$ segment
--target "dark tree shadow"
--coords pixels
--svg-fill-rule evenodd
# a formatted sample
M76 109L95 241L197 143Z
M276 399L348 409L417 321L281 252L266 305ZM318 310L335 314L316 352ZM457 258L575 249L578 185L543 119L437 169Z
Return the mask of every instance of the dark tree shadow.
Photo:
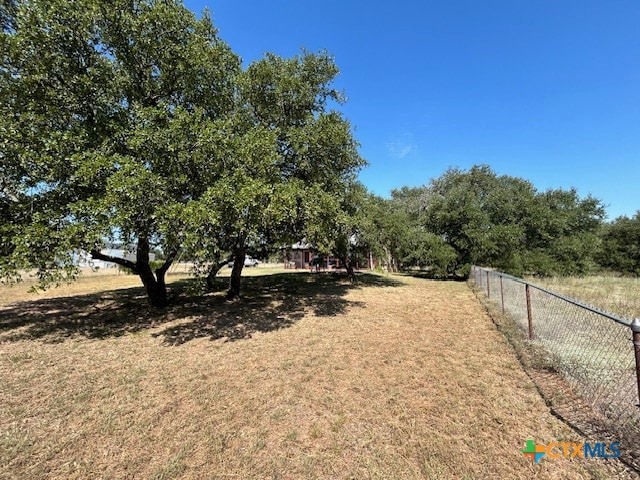
M426 270L406 270L401 272L397 273L397 275L431 280L438 281L442 281L451 282L449 281L463 282L467 280L469 276L455 275L451 274L446 276L440 275L434 272Z
M77 296L20 302L0 309L0 341L15 341L29 339L39 339L45 342L54 343L77 337L96 339L109 338L159 327L172 322L167 328L153 334L169 345L179 345L197 338L224 339L231 341L248 338L255 332L267 332L288 327L309 313L323 317L330 317L346 312L348 308L363 306L358 302L348 300L344 297L350 290L368 287L397 286L402 282L371 274L358 274L352 284L344 276L333 274L286 273L243 278L242 296L238 301L227 302L223 291L197 296L188 294L191 284L189 280L176 282L171 285L171 305L165 309L157 310L149 308L143 288L130 288Z

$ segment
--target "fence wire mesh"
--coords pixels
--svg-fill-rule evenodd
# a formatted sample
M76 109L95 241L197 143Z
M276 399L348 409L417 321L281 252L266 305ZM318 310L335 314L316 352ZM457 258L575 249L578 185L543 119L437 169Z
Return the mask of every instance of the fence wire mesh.
M613 433L635 441L640 440L640 410L636 361L630 320L619 318L506 274L473 266L470 279L482 294L503 313L513 319L523 334L531 343L541 347L553 360L554 367L562 373L576 388L581 396L585 400L606 419L607 426Z

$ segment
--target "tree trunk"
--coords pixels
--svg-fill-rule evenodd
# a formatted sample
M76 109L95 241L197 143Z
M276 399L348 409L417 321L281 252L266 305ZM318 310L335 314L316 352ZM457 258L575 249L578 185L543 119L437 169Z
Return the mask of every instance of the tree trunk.
M222 268L233 259L231 258L223 261L219 261L219 256L214 262L210 269L206 278L207 291L211 291L215 290L216 284L215 279L221 268Z
M241 273L244 266L245 256L245 250L244 246L237 248L234 252L234 262L230 278L229 289L227 293L227 299L232 300L238 298L240 295L241 277Z
M389 249L385 248L385 252L387 259L386 258L387 270L390 272L395 272L394 267L393 258Z
M353 283L355 275L353 266L351 262L349 260L346 265L347 274L350 282Z
M150 303L153 307L162 308L167 307L168 301L165 280L165 274L172 261L171 254L163 266L156 271L157 279L154 275L149 263L149 243L146 237L139 237L136 254L136 269L145 287Z
M349 256L344 257L340 258L341 263L343 264L346 270L346 272L350 282L353 283L355 273L354 272L353 264L352 263Z
M97 245L90 253L92 258L118 264L131 270L133 273L138 274L144 285L150 304L154 307L162 308L168 306L168 300L165 279L165 274L173 262L179 250L171 251L162 266L155 271L155 275L151 268L149 261L149 252L150 248L149 243L146 237L139 237L136 252L136 262L117 257L114 257L101 253Z
M145 287L151 306L158 308L165 308L168 304L168 300L166 286L164 278L164 271L160 276L160 278L156 279L147 260L146 264L138 264L138 273Z

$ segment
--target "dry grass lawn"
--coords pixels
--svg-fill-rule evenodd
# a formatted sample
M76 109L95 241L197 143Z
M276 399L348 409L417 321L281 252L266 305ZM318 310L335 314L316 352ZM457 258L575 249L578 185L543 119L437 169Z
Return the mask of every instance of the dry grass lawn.
M534 283L591 305L627 319L640 318L640 278L624 277L609 275L600 275L596 276L574 277L556 277L540 279L529 279Z
M354 285L329 274L279 273L248 278L242 302L224 303L222 292L194 299L181 292L185 285L175 284L176 303L158 316L147 311L135 276L92 276L60 291L28 296L22 288L0 291L0 479L62 478L327 479L507 478L613 478L627 474L616 460L545 460L535 466L519 452L528 438L544 443L557 440L580 441L579 436L551 414L508 345L466 284L361 274Z

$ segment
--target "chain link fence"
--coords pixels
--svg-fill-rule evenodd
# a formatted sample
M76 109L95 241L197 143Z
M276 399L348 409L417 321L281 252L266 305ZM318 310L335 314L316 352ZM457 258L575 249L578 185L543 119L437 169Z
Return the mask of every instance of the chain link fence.
M583 399L604 416L607 425L613 433L636 442L640 439L640 320L633 321L612 315L509 275L473 266L469 277L481 293L504 314L513 319L525 337L533 344L542 348L553 360L554 368L560 371L576 388Z

